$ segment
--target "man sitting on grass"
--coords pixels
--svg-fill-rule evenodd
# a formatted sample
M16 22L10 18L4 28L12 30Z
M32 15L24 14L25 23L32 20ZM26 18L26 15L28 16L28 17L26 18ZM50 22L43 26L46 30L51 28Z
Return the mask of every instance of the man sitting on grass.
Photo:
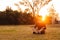
M46 26L44 22L42 21L42 17L41 16L37 16L36 21L34 22L36 22L34 27L33 30L33 34L45 34Z

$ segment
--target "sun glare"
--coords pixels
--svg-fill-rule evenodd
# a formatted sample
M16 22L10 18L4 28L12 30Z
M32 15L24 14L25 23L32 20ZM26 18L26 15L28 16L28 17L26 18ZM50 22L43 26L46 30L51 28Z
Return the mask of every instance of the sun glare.
M39 15L42 15L43 16L43 20L44 20L46 15L48 15L48 9L51 5L52 3L54 7L54 8L57 12L59 15L60 18L60 0L53 0L47 5L46 5L40 9L42 10L39 11ZM14 5L14 3L18 3L19 1L23 1L21 0L0 0L0 11L4 11L6 8L8 6L12 8L12 10L18 10L17 6ZM28 8L21 5L20 6L20 7L24 12L25 8ZM28 1L32 3L32 0L30 0Z
M40 13L38 14L42 16L42 19L44 22L46 15L48 15L48 13L47 9L48 11L48 6L47 5L42 8L41 9L39 12Z
M53 3L54 8L58 14L59 18L60 16L60 0L52 0L49 4L44 6L44 8L43 6L39 12L39 16L40 15L43 17L42 20L45 20L46 15L49 15L48 10L51 6Z

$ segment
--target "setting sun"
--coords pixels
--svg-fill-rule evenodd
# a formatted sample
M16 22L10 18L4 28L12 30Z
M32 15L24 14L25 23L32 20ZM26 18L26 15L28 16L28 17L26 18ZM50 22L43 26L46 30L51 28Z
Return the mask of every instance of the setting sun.
M48 3L48 4L41 8L40 12L39 10L39 15L42 15L43 17L43 18L50 13L48 13L48 9L53 3L54 8L57 12L59 15L60 17L60 7L59 9L60 5L60 0L52 0L52 1ZM12 10L18 10L17 6L13 5L16 3L20 3L18 2L22 0L0 0L0 11L4 11L5 10L7 6L11 7ZM24 11L26 7L21 5L20 4L20 8ZM28 1L33 2L31 0Z
M0 40L60 40L60 30L59 32L60 28L60 0L0 0Z
M41 8L40 12L39 10L39 15L42 15L43 19L44 20L45 20L45 16L48 15L49 15L48 10L51 6L52 4L54 8L55 11L56 9L56 13L57 11L59 18L60 16L60 0L52 0L50 3Z

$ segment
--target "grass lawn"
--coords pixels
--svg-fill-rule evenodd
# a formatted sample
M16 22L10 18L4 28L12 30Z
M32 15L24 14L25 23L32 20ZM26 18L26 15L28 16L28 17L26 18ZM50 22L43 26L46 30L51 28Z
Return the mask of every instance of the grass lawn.
M32 26L28 25L13 25L7 26L9 25L2 26L1 24L0 29L0 40L60 40L60 27L55 25L56 26L52 25L54 26L47 26L46 33L47 34L41 34L43 35L39 34L32 34Z

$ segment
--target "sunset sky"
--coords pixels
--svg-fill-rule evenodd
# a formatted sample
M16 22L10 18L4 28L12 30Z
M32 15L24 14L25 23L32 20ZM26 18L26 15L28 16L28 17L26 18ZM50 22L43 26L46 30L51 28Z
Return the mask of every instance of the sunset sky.
M55 9L59 14L60 16L60 0L52 0L49 4L44 6L40 11L39 13L43 13L39 15L43 15L44 16L45 15L46 15L47 12L48 14L48 10L46 9L50 8L51 4L52 6L52 3ZM17 10L18 9L17 6L14 5L14 3L17 3L22 0L0 0L0 11L1 11L5 10L7 6L10 6L13 10ZM21 7L23 11L26 7L25 7L21 5L20 7ZM44 15L43 14L44 12L45 14ZM32 0L28 0L30 1Z

